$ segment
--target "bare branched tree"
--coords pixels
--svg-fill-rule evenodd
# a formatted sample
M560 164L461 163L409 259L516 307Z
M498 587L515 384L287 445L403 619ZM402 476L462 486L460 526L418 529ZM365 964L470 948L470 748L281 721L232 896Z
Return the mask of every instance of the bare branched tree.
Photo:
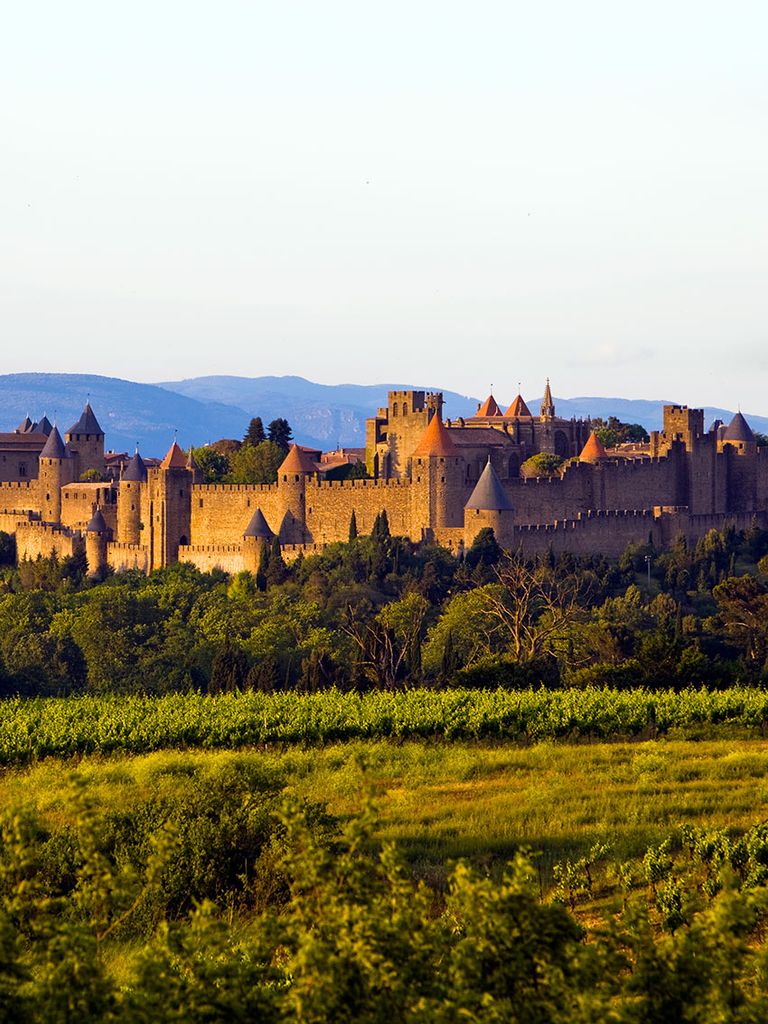
M528 562L520 552L506 554L494 569L501 588L488 588L486 600L489 613L495 617L510 639L510 648L515 661L522 663L547 655L558 655L568 648L568 627L583 617L588 599L589 578L572 571L560 569L541 563Z
M341 627L357 648L359 664L367 678L382 689L395 690L408 669L411 673L420 674L421 644L428 604L422 596L414 593L408 595L400 601L384 607L375 618L363 621L356 617L352 608L348 605L346 617Z

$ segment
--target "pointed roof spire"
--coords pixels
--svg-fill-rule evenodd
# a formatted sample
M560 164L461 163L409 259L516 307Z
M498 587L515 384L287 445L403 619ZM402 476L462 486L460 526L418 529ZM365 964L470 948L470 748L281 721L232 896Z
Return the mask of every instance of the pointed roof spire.
M54 425L43 448L40 453L40 458L57 459L63 459L67 458L67 451L57 427Z
M504 414L504 418L519 418L523 417L532 418L532 414L520 393L516 397Z
M493 467L489 458L483 471L465 507L469 509L488 511L509 511L513 510L512 502L505 491L502 483Z
M160 465L160 469L187 469L187 461L183 451L182 451L175 439Z
M143 460L140 454L137 446L135 453L126 466L121 478L123 481L136 482L146 482L148 478L146 465Z
M549 378L547 376L544 394L541 407L541 418L554 418L555 414L555 409L551 391L550 382Z
M597 436L596 432L592 431L579 457L579 461L594 463L609 458L607 451L602 443Z
M52 426L45 413L43 417L36 425L36 429L38 433L43 433L47 435L51 434Z
M100 508L97 508L86 527L86 532L99 534L106 533L108 528Z
M28 414L27 414L24 419L19 425L16 429L16 433L22 434L30 431L33 425L32 421Z
M68 429L67 434L103 435L103 431L96 418L89 401L87 401L83 411L77 422Z
M269 541L275 536L269 527L263 514L260 508L257 508L254 513L244 533L245 538L251 537Z
M738 411L724 431L723 438L724 441L740 442L755 442L754 433L742 413Z
M435 414L430 421L412 455L418 457L428 457L432 456L449 457L458 455L458 449L438 414Z
M190 447L189 452L187 457L186 468L193 472L199 472L199 467L194 457L192 447Z
M490 394L483 404L480 407L475 415L478 417L488 417L501 416L501 411L492 393Z
M315 462L308 453L301 449L299 445L294 443L289 450L288 454L279 468L278 473L308 474L317 472L317 466Z

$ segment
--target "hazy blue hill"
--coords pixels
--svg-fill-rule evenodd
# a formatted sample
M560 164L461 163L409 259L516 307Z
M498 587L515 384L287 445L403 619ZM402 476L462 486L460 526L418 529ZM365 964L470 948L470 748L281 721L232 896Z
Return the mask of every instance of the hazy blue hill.
M115 450L132 450L138 440L144 454L152 456L164 455L171 443L176 429L181 445L198 444L224 436L242 437L247 425L247 414L229 405L200 401L153 385L94 375L33 373L0 375L0 431L13 430L28 413L34 420L46 413L51 420L55 419L62 433L78 419L88 395L106 436L106 446Z
M406 384L356 385L351 384L329 385L316 384L298 376L273 377L208 376L161 384L170 390L197 399L235 405L261 415L265 423L276 416L286 415L299 435L315 437L327 447L340 439L344 445L364 445L365 419L385 402L388 389L414 387ZM561 398L555 395L557 414L567 417L607 417L614 414L623 421L640 423L649 430L662 428L662 407L674 400L632 400L620 398L589 397ZM444 391L446 416L471 416L477 409L478 399ZM735 412L719 408L707 407L704 412L707 427L715 417L729 422ZM755 429L768 433L768 417L745 414ZM540 397L527 401L532 412L537 413L542 402ZM514 395L497 396L502 409L507 408ZM439 382L425 389L439 390Z
M569 399L555 398L556 408L559 415L567 417L607 417L614 415L624 422L640 423L648 430L661 429L663 417L662 409L664 404L673 404L673 400L631 400L619 398L587 397L577 397ZM716 407L704 407L706 428L717 418L728 424L734 415L734 411ZM744 412L753 429L768 434L768 417ZM540 403L539 399L532 407L537 408Z
M357 385L353 384L326 385L314 383L298 376L248 378L236 376L209 376L165 383L160 386L195 399L229 404L250 410L252 414L261 416L265 425L274 418L284 416L289 419L298 440L332 449L339 442L345 446L360 447L365 446L365 420L386 404L388 390L414 388L412 384ZM447 416L455 417L472 415L477 409L477 400L451 392L444 392L445 410Z
M386 402L387 389L413 385L321 385L294 376L249 378L226 376L213 376L155 385L95 375L31 373L0 376L0 430L13 430L28 412L35 419L45 413L64 430L77 419L88 396L106 433L107 446L117 450L131 450L137 441L146 455L164 455L177 429L181 445L200 444L223 437L242 438L251 415L260 415L266 424L279 415L290 419L297 441L329 449L337 444L363 447L365 440L365 420ZM616 415L623 420L642 423L648 430L661 426L663 402L591 397L564 399L554 396L558 413L567 417ZM479 400L445 391L445 413L451 417L473 415ZM753 428L768 433L768 418L746 414ZM729 422L733 414L730 410L706 409L708 424L715 416ZM537 412L541 399L527 401L533 412ZM498 396L503 408L512 395Z

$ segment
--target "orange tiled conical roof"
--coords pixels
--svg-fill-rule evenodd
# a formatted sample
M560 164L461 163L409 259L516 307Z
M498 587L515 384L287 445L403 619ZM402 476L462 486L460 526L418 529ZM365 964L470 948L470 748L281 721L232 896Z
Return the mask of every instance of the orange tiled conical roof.
M293 444L287 456L279 468L279 473L293 473L297 474L317 472L317 466L315 462L308 453L302 450L297 444Z
M519 393L504 414L505 418L510 417L514 418L525 417L531 417L531 413L527 405Z
M187 459L182 450L175 441L174 441L160 465L160 469L187 469Z
M604 446L597 436L594 430L592 431L579 457L580 461L589 462L596 462L609 457L607 452Z
M422 457L438 456L445 457L458 455L458 450L447 429L437 413L430 421L419 442L413 452L413 456Z
M491 394L482 405L481 405L476 414L477 417L486 417L501 416L501 411L497 403L492 394Z

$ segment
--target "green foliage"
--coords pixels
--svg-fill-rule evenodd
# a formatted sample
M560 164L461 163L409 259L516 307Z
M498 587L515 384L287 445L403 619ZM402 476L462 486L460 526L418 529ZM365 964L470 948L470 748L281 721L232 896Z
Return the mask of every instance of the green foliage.
M520 472L523 477L545 477L557 475L565 460L561 457L552 453L541 452L531 457L524 461L520 468Z
M267 430L267 437L270 442L282 449L284 456L290 448L293 439L293 434L289 422L284 418L276 418L269 423Z
M0 765L16 764L42 757L122 750L134 753L191 745L209 748L246 746L267 743L311 743L365 737L532 740L565 738L575 735L605 738L645 736L651 726L658 735L673 730L739 727L759 734L768 722L768 691L744 687L721 691L695 690L609 690L601 687L549 690L537 689L443 690L410 689L403 692L352 693L329 689L316 693L227 693L214 697L193 693L154 697L140 696L13 699L0 703ZM266 618L251 633L245 646L258 665L265 651L284 665L284 675L301 669L301 662L315 650L327 650L329 636L318 626L317 609L307 605L293 611L295 632L287 632L285 620ZM408 605L393 609L377 627L391 631L395 662L383 662L387 671L413 658L423 625Z
M207 484L222 482L230 471L230 462L228 457L211 446L191 447L191 453L203 476L203 482Z
M285 449L270 439L262 442L256 446L244 445L229 458L230 470L225 482L243 484L271 484L277 480L277 471L285 457Z
M98 469L93 468L84 471L80 476L80 482L92 483L95 482L102 482L104 478L103 474Z
M650 440L649 435L643 426L639 424L631 424L620 421L617 417L611 416L607 419L597 417L592 419L592 425L598 437L606 447L614 447L619 444L626 443L645 443Z
M255 447L266 441L266 436L261 417L256 416L251 419L246 433L243 439L243 444Z
M0 566L10 566L15 564L16 560L16 543L14 534L10 534L0 531Z

